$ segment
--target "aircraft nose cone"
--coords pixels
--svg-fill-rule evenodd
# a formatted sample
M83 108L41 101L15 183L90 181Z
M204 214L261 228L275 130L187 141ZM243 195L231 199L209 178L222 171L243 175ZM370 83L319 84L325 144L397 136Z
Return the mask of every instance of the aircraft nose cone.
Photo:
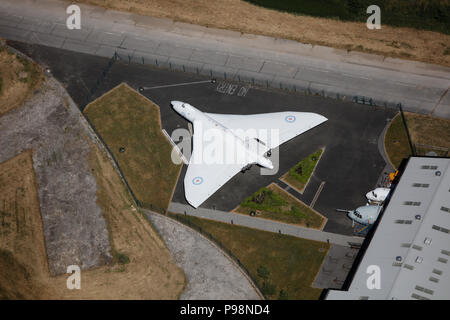
M172 108L173 106L174 108L179 106L183 103L179 101L171 101Z

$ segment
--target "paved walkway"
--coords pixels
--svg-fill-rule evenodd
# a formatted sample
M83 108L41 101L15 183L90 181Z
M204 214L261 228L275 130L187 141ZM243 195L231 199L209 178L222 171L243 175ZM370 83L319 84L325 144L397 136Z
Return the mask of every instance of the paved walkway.
M332 97L351 99L355 96L370 98L378 105L394 106L399 102L403 104L405 110L428 113L433 111L436 116L450 118L450 96L447 92L450 85L450 68L368 54L298 43L294 41L197 26L174 21L109 10L81 4L81 30L68 30L65 24L68 2L53 0L1 0L0 5L0 37L108 57L117 51L122 60L140 63L149 64L231 80L246 81L265 86L300 90Z
M336 245L332 245L313 283L313 287L325 289L341 289L349 273L358 253L358 249Z
M256 300L261 299L259 295L248 278L243 273L228 257L211 242L192 229L170 218L157 214L145 210L148 218L158 231L166 243L174 258L176 263L183 269L187 278L187 285L180 298L182 300L212 300L216 299L225 300L241 300L245 299Z
M223 211L200 208L195 209L190 206L172 202L169 207L169 211L176 213L186 214L192 216L228 223L271 232L280 233L297 237L318 241L327 242L328 239L330 243L344 246L349 246L349 242L361 244L365 238L348 236L332 233L322 231L293 225L255 217Z

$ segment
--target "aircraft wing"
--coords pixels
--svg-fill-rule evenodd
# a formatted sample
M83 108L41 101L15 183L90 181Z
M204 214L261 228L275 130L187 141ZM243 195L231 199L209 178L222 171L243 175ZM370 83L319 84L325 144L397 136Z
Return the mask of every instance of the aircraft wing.
M203 113L234 132L244 140L247 138L257 138L265 143L269 149L273 149L293 138L326 121L325 117L315 113L303 112L278 112L274 113L270 113L247 115L218 114L210 113ZM257 133L264 129L268 130L266 135L271 136L271 130L278 130L279 139L271 139Z
M220 188L229 180L240 171L246 164L209 163L202 158L203 154L202 138L201 131L209 128L200 128L200 126L209 125L206 123L194 121L193 152L190 159L189 164L184 180L185 196L187 200L195 209ZM216 144L224 143L228 143L225 141L217 141ZM226 149L226 146L221 145L217 147Z

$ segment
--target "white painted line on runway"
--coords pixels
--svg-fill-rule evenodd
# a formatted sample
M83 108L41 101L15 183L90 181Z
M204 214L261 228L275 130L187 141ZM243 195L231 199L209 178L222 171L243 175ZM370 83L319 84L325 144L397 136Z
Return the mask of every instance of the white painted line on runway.
M318 188L314 197L310 205L310 208L313 208L321 192L322 191L325 184L325 181L322 181Z
M327 73L331 72L329 70L319 69L320 68L309 67L301 66L300 69L305 69L311 71L320 72Z
M209 83L213 83L215 82L214 79L213 79L201 81L182 83L176 84L166 85L150 87L140 87L139 89L140 91L145 90L157 89L164 88L180 86L192 85L194 84Z
M410 84L397 81L390 81L393 83L403 86L414 88L416 88L416 85L414 85Z
M355 78L368 80L372 80L372 78L361 76L351 74L345 73L340 73L343 75L349 77Z

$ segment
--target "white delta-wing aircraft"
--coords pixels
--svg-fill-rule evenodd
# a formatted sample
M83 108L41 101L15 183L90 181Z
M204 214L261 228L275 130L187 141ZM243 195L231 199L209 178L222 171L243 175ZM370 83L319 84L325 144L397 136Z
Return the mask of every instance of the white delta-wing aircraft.
M174 110L193 124L193 150L184 180L185 196L187 201L196 209L200 205L242 169L254 163L269 169L274 169L273 162L267 158L271 155L271 150L291 139L326 121L325 117L318 114L305 112L282 112L248 115L219 114L205 113L187 103L172 100L171 104Z

